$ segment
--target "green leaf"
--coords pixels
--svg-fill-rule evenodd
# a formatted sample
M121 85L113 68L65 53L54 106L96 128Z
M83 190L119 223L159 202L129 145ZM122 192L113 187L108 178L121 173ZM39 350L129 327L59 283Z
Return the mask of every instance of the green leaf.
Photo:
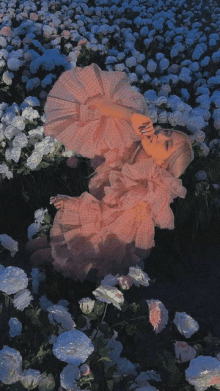
M22 391L27 389L19 382L16 382L16 383L10 385L10 391Z
M115 382L113 381L115 380L108 380L107 382L107 386L109 391L113 391Z
M104 333L110 330L110 326L109 328L108 324L98 324L98 329L103 333Z
M82 328L86 326L87 324L86 318L84 316L80 315L79 315L77 319L77 326L80 328Z
M17 174L20 174L24 172L25 170L25 168L21 168L17 170Z
M130 324L126 326L125 329L126 333L129 335L133 335L136 331L136 326L135 326L131 324Z
M109 357L101 357L97 362L101 361L105 361L112 362L112 359Z
M114 366L112 366L108 368L106 372L106 377L108 377L112 378L115 371L114 368Z
M105 303L101 301L97 300L94 305L94 311L96 315L101 316L103 314L105 306Z
M130 305L128 306L130 311L135 312L138 310L139 305L135 303L130 303L132 304L128 304Z
M51 216L47 213L45 213L44 216L44 221L46 224L50 224L51 220Z

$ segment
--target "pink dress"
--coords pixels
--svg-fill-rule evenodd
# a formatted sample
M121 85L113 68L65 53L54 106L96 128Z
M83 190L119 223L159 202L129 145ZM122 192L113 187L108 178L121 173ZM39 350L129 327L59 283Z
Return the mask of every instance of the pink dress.
M132 88L125 72L112 72L102 71L95 63L85 68L76 68L65 72L61 75L49 93L45 107L46 120L44 131L46 136L53 136L65 145L66 149L71 149L80 154L91 159L97 156L106 159L96 170L96 174L90 181L89 186L90 194L85 192L79 197L69 197L64 206L64 211L57 211L50 234L50 243L54 260L53 264L56 270L61 271L63 275L78 280L83 281L91 269L98 269L98 276L104 276L110 273L114 275L128 273L130 266L136 265L149 251L154 245L154 227L174 229L174 218L170 205L174 198L178 196L184 198L187 190L182 186L182 181L173 177L169 172L157 165L155 161L146 154L143 149L139 151L133 164L129 164L129 159L135 149L135 142L139 142L140 138L132 128L131 121L109 116L105 116L97 109L91 111L90 106L91 99L98 96L113 103L118 103L144 115L148 115L148 108L144 97Z
M52 263L57 271L61 271L64 276L83 281L91 269L97 269L99 277L109 274L127 274L130 266L135 266L146 254L148 250L155 246L154 237L156 227L174 229L174 216L169 204L178 196L184 198L187 190L182 186L182 181L174 177L167 171L159 166L152 158L148 157L144 150L140 149L132 165L117 157L117 151L108 151L105 162L96 169L96 174L90 182L89 189L94 189L99 196L98 198L91 194L85 192L79 197L69 197L64 206L64 211L58 211L55 217L50 236L50 243L52 250L52 257L56 260Z

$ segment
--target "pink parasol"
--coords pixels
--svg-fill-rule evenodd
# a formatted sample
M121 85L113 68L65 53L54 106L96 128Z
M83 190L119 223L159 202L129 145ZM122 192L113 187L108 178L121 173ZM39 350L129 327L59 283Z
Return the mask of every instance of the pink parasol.
M123 72L115 71L103 71L94 63L89 66L83 68L77 67L63 73L56 82L49 94L45 106L46 121L44 127L44 132L46 136L52 136L65 145L66 150L73 150L77 153L83 156L91 159L98 155L101 156L110 150L117 148L120 157L136 141L140 141L140 137L135 132L132 127L131 121L115 117L110 115L106 116L97 109L93 110L88 107L92 104L92 99L97 100L98 98L122 105L142 114L148 115L148 108L144 97L138 92L133 90L127 75Z

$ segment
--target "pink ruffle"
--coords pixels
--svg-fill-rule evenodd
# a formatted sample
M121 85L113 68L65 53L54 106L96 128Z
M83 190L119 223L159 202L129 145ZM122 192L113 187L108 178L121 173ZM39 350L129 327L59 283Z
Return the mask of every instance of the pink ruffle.
M52 255L55 260L53 264L56 269L61 271L63 275L83 281L91 269L97 269L100 276L111 274L124 273L126 269L137 264L140 259L137 252L141 249L147 251L155 246L154 238L156 226L169 229L174 229L174 216L169 204L178 196L184 198L187 190L182 186L182 181L173 177L170 173L157 165L155 161L140 152L141 159L132 165L122 162L117 166L117 161L113 152L109 153L103 165L104 168L112 164L110 171L104 171L106 176L101 177L109 184L104 187L104 197L101 201L85 191L79 198L69 197L65 203L63 212L58 211L55 217L53 226L51 230L51 241ZM100 174L98 175L101 184Z
M78 154L92 159L96 155L101 156L110 150L118 149L118 157L122 156L124 149L130 148L135 141L140 141L139 137L133 129L130 121L110 116L105 116L97 109L91 110L87 101L92 98L97 96L112 103L117 103L130 108L134 111L147 115L148 109L145 99L139 92L133 91L128 78L124 72L114 71L113 72L103 71L96 64L92 64L84 68L77 67L62 73L49 93L47 99L45 106L46 121L44 127L44 132L46 136L53 136L59 141L65 145L66 150L73 150Z

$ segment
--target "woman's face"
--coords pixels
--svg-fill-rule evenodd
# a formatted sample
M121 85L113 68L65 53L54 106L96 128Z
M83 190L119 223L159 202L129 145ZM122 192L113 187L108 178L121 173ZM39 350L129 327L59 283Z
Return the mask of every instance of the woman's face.
M164 130L160 129L160 130L155 131L155 133L151 140L150 139L146 142L144 143L142 142L144 148L146 152L156 160L161 162L162 161L166 160L179 146L179 141L181 141L183 136L180 134L171 130Z

